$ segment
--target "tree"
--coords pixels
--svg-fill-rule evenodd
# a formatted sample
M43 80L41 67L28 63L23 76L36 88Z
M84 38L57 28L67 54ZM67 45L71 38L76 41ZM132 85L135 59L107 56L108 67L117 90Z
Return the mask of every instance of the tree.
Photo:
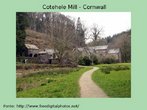
M24 56L26 54L25 39L26 36L25 29L27 25L27 13L21 12L17 12L16 15L16 55L19 56Z
M85 26L81 23L80 17L79 17L76 24L76 43L78 47L82 47L85 46L85 34L86 30Z
M52 43L52 45L57 56L59 60L59 64L62 66L69 64L71 65L75 65L76 61L75 60L74 54L75 54L73 50L76 47L75 42L75 25L74 25L75 23L71 20L66 17L65 16L58 13L56 14L54 14L52 23L53 24L52 27L52 36L54 37L51 37Z
M130 62L131 60L131 30L127 30L129 31L122 32L113 36L112 39L111 43L109 47L112 48L119 48L121 52L121 58L122 62Z
M77 46L76 35L76 29L74 20L73 20L62 14L53 12L47 12L41 13L42 12L38 13L29 13L29 19L30 19L29 23L29 27L30 29L38 32L45 33L46 35L45 39L47 42L47 40L51 41L50 45L52 45L49 47L54 49L54 51L55 51L60 63L60 65L68 64L72 64L77 62L77 56L74 50ZM80 30L79 36L83 36L78 38L83 38L82 37L84 36L83 30ZM83 45L84 38L82 41L79 39L80 45ZM46 45L48 45L47 43Z
M121 53L121 56L122 62L130 62L131 60L131 36L129 35L124 35L121 42L120 43L121 48L120 46Z
M89 39L92 39L92 41L87 44L90 46L95 46L102 45L106 45L107 43L106 39L105 39L102 38L101 40L100 36L101 36L103 32L103 28L100 28L97 24L93 24L93 25L90 29L90 34Z
M101 28L96 24L94 24L91 29L93 41L96 41L100 39L100 35L102 34L103 29Z

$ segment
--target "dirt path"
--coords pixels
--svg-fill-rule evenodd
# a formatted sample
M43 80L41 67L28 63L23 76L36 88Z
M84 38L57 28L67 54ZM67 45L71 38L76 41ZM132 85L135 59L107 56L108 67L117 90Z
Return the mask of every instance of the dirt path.
M94 68L84 73L81 77L79 81L80 87L81 88L80 93L82 98L104 98L108 97L103 91L102 89L95 84L91 78L92 77L92 73L98 69L98 67L92 67Z

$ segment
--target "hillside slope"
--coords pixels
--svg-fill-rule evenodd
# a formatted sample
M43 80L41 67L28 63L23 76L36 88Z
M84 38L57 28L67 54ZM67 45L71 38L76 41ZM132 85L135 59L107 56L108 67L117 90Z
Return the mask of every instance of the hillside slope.
M26 29L26 33L27 35L25 41L26 44L32 44L36 45L39 49L51 48L51 41L49 37L49 35L42 33L37 32L29 29Z

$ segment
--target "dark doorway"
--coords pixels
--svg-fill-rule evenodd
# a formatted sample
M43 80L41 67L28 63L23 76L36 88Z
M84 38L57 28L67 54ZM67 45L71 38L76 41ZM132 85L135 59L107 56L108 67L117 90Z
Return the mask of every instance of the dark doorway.
M50 65L52 62L52 60L51 59L48 60L49 62Z
M37 54L35 54L34 57L37 57Z
M29 54L29 57L32 57L32 54Z

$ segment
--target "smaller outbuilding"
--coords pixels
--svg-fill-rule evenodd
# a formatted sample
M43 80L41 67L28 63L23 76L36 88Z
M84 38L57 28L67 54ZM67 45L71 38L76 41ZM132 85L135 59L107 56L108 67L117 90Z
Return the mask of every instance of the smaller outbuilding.
M25 44L26 47L28 51L28 56L31 57L37 57L39 50L39 49L36 45L30 44Z

